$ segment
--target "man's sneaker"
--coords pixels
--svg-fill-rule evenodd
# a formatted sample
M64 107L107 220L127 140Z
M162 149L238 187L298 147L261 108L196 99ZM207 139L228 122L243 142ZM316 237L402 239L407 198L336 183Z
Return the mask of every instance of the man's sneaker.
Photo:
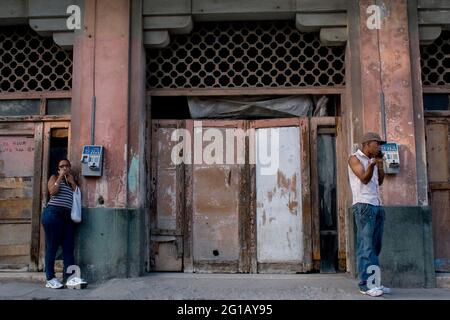
M56 278L54 278L52 279L47 281L46 284L46 288L58 289L63 288L63 284Z
M360 293L365 294L363 295L368 295L372 297L378 297L382 295L383 295L384 291L378 288L374 288L370 289L366 286L368 285L359 285L360 289Z
M376 288L377 289L382 290L384 294L389 294L391 293L391 289L382 285L381 286Z
M87 282L84 280L78 277L74 277L72 278L66 282L66 287L70 289L83 289L87 286Z

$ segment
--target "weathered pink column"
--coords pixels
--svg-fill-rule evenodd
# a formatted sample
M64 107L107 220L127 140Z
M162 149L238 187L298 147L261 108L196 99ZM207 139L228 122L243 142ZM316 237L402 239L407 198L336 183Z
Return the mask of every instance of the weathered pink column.
M83 207L96 207L103 206L111 208L125 208L127 200L127 150L128 128L129 32L129 1L125 0L108 1L104 0L86 0L83 12L83 29L76 34L74 45L74 63L73 70L71 139L73 167L80 169L81 147L86 144L90 144L93 95L96 99L95 130L94 135L96 144L104 146L105 150L103 173L102 177L80 177L80 183L83 194Z
M413 98L411 79L410 38L409 40L407 0L387 0L375 2L370 0L361 0L359 4L360 8L360 50L362 106L363 112L362 131L376 131L383 137L383 127L385 127L387 141L398 143L401 163L400 173L395 175L387 175L382 188L382 197L385 205L418 205L416 155L416 146L415 142ZM370 14L367 13L368 5L378 4L381 9L381 24L380 29L369 29L367 23Z

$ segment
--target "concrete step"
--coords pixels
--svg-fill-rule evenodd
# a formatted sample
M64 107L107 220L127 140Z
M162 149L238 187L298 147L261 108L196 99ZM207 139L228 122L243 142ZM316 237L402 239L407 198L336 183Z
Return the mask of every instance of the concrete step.
M16 281L33 282L37 282L41 283L45 282L45 273L41 272L28 272L6 271L2 271L4 270L0 271L0 281ZM60 279L62 279L62 273L56 273L56 277Z
M450 288L450 273L436 273L436 284L437 288Z

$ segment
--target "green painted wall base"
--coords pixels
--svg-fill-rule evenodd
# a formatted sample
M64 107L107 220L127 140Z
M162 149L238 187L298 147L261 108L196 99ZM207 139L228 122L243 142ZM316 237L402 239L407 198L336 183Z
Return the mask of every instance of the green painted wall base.
M86 208L83 208L82 217L82 222L77 226L75 236L75 259L81 270L81 276L89 282L101 281L112 278L136 277L142 275L144 271L144 211L139 209Z
M434 265L431 214L431 209L428 207L410 206L390 206L385 208L386 215L385 219L382 249L380 256L381 279L385 286L397 288L419 288L423 287L428 288L432 288L436 286ZM353 218L354 235L354 248L356 248L356 226ZM352 217L350 208L348 218ZM357 257L355 252L353 257Z

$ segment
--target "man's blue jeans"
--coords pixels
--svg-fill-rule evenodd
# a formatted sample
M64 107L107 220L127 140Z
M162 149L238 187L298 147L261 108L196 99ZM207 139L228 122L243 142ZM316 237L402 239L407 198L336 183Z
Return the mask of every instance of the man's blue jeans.
M357 203L351 207L354 215L357 228L357 264L359 277L361 281L360 283L366 283L369 276L367 273L367 268L371 265L379 266L379 259L378 257L381 251L384 221L385 217L385 213L382 206L376 206L365 203Z
M55 277L54 267L56 255L59 246L62 246L64 268L63 277L65 281L71 274L67 274L67 267L74 264L74 224L71 218L71 211L70 209L58 206L49 205L43 210L42 222L45 233L45 268L47 281Z

